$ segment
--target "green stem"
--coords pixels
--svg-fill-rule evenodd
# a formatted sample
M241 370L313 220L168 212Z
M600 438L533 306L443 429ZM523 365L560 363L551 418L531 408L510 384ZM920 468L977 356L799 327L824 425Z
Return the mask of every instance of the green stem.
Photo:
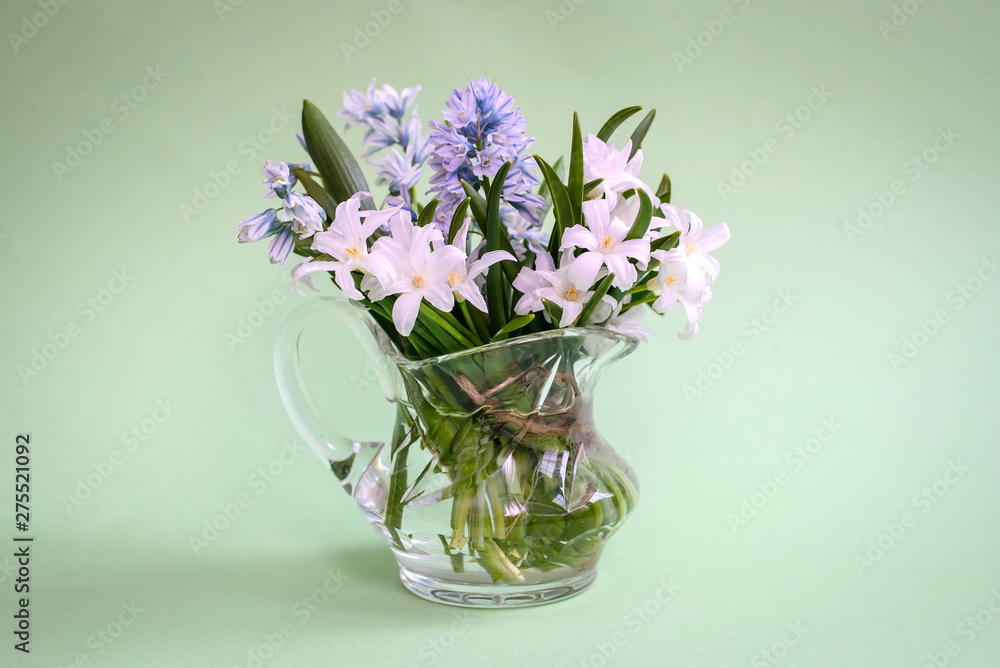
M458 342L468 348L474 348L483 343L475 343L458 330L459 328L464 329L449 313L446 317L434 308L422 302L420 306L420 313L424 315L444 330ZM476 338L474 334L466 330L466 333ZM448 322L449 318L452 322Z
M481 313L477 311L475 315L470 312L467 301L464 299L458 303L465 319L478 335L481 340L486 341L490 338L488 328L482 317L476 317Z
M494 536L497 538L503 538L506 533L507 529L504 507L497 481L496 476L492 476L485 481L490 502L492 512L494 528Z
M397 546L403 548L397 531L401 528L403 508L402 499L407 483L407 457L409 448L408 444L400 447L406 435L402 428L402 422L398 422L399 427L393 439L393 446L398 449L394 454L393 468L390 475L389 492L386 507L384 522L391 533Z
M463 548L468 540L464 535L464 531L471 507L473 492L472 488L465 488L458 493L454 498L452 504L452 517L451 524L453 531L452 537L449 546L452 550L459 550Z
M647 296L640 299L631 301L624 305L621 312L623 313L627 311L631 308L638 305L653 302L661 296L657 294L652 294Z
M499 565L504 575L504 579L524 582L524 577L520 570L511 562L507 556L494 541L492 538L485 538L486 551L490 553Z
M639 275L636 285L624 293L626 295L630 295L644 291L649 290L646 284L654 272L648 271Z

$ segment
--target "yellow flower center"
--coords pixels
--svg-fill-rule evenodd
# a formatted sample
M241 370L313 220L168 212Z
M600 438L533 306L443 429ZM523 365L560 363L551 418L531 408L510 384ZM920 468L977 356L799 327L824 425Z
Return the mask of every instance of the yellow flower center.
M346 248L345 251L348 254L354 257L359 257L360 254L356 246L352 245L352 246Z
M611 236L606 236L603 241L603 248L607 248L611 247L613 243L612 238Z
M669 286L673 284L676 280L676 278L672 276L669 276L664 279L665 286Z
M686 245L685 249L687 255L691 255L695 250L695 247L692 245Z
M425 283L425 278L421 275L417 275L413 277L412 282L415 288L422 288Z
M460 276L454 272L449 272L448 277L449 284L456 288L460 282Z
M576 289L571 287L565 292L565 299L568 301L576 301L577 297L578 297L578 293Z

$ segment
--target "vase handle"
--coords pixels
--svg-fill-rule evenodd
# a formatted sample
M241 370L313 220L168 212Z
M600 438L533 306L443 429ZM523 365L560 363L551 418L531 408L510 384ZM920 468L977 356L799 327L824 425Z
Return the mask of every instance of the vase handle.
M291 311L279 332L274 353L275 374L280 395L290 419L302 437L315 453L324 461L351 492L355 481L350 479L351 470L356 468L359 458L368 462L383 443L352 440L341 433L319 409L303 379L299 346L301 337L306 328L320 321L335 320L354 334L377 374L384 394L388 400L395 401L395 390L389 362L378 346L364 311L340 297L323 297L309 300Z

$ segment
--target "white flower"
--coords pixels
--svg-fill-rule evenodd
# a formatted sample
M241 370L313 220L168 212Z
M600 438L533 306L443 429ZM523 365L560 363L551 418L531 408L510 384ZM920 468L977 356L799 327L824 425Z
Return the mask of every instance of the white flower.
M649 290L662 290L660 295L651 307L658 313L664 313L682 299L689 297L687 290L688 262L669 258L664 250L652 253L654 257L661 260L656 276L649 280L646 285Z
M272 264L284 264L294 249L295 241L295 235L289 227L283 227L273 238L268 251L268 256Z
M656 276L648 281L646 285L649 289L663 291L651 307L662 314L678 303L685 309L687 320L685 331L678 335L683 339L691 339L698 331L699 323L704 311L704 305L712 296L710 287L719 275L719 262L708 254L723 244L730 238L729 228L724 224L717 224L705 229L700 218L691 212L665 203L660 207L664 217L657 235L668 233L671 227L680 230L678 246L668 251L654 251L652 257L660 262Z
M543 277L544 272L552 272L555 268L551 256L547 253L541 253L535 257L535 269L525 266L521 268L513 283L513 287L523 295L515 306L515 313L520 315L543 310L544 306L541 301L540 291L550 285Z
M506 251L499 250L485 253L480 259L470 262L464 257L452 267L447 276L448 283L459 301L467 300L484 313L488 312L487 305L478 284L474 281L485 272L490 266L498 262L506 260L516 260L516 258Z
M449 270L447 278L449 285L458 301L467 300L482 312L487 313L488 309L480 287L476 281L489 267L498 262L506 260L516 261L515 257L508 252L500 250L487 252L477 259L476 255L479 249L466 259L464 251L467 245L468 230L472 218L467 218L455 236L451 245L462 252L462 260Z
M643 189L653 199L655 191L638 178L642 162L642 152L640 148L630 160L631 140L627 141L625 147L620 151L616 151L614 145L603 141L593 134L588 133L583 146L584 168L584 183L599 179L604 179L595 189L586 195L590 197L598 197L604 193L609 200L616 200L619 194L631 189Z
M372 252L382 258L384 262L390 265L397 265L406 261L412 254L422 252L430 246L437 247L443 244L444 240L442 232L432 225L418 226L413 223L409 211L400 208L392 211L392 215L388 219L389 235L381 237L372 245Z
M405 231L402 243L396 238L396 231L405 229L400 216L390 221L393 231L392 237L381 237L373 246L373 253L385 253L387 258L393 258L395 278L392 282L382 284L372 289L368 296L375 302L389 295L398 294L392 310L393 322L400 335L407 336L412 332L423 299L445 313L453 308L455 300L448 274L460 263L465 263L465 254L453 245L444 245L432 250L430 242L434 232L441 234L432 226L417 227L410 224L411 229Z
M359 202L362 197L367 197L369 193L358 193L337 206L335 217L327 230L316 234L312 243L312 248L333 257L334 261L306 261L297 266L293 272L297 292L301 293L297 286L297 282L304 282L314 290L309 274L318 271L333 271L338 286L345 295L352 299L362 299L363 295L355 285L352 272L356 270L390 281L394 279L391 263L384 262L379 256L369 253L368 240L374 232L394 210L364 212L366 219L362 222Z
M589 289L590 283L584 285L573 280L570 270L572 265L570 253L565 253L562 258L558 269L541 268L534 270L524 267L515 279L514 287L525 294L515 307L515 312L521 315L531 312L544 310L543 299L560 307L563 311L558 327L565 327L575 324L584 307L590 300L594 293ZM609 316L615 301L606 294L591 314L590 322L601 322ZM540 267L551 267L551 261L545 253L537 257L536 261Z
M608 199L600 200L588 200L583 203L583 213L587 226L573 226L563 232L561 249L577 247L586 251L574 259L569 266L569 275L574 283L591 287L603 266L616 275L611 284L620 289L629 289L637 279L637 269L628 259L634 259L644 266L650 261L650 243L645 238L625 240L631 226L616 216L611 218Z
M269 209L261 213L250 217L238 223L236 227L239 229L238 241L241 243L254 242L271 235L276 234L281 226L276 220L277 211L274 209Z
M562 316L559 323L559 327L565 327L571 325L576 321L585 305L593 294L589 289L589 283L585 286L578 283L570 278L570 265L550 272L539 272L542 278L547 284L539 289L537 293L540 299L544 299L557 305L562 308Z
M689 289L690 262L681 259L671 258L670 253L666 251L653 252L653 257L661 261L656 275L645 284L647 288L654 291L659 290L662 292L652 305L653 310L659 313L665 313L678 303L684 308L687 319L685 331L678 335L684 339L690 339L697 333L699 322L703 314L703 304L711 298L710 288L703 284L696 292Z
M266 161L264 166L261 171L265 178L263 184L267 191L265 198L277 197L281 199L285 199L291 188L296 183L296 179L290 171L289 165L283 162L277 163L273 161Z
M620 314L621 307L617 307L613 313L607 324L607 328L612 331L636 338L645 343L654 333L651 329L641 326L640 322L643 318L648 308L646 304L640 304L629 309Z
M698 296L717 279L720 269L719 262L708 254L723 245L730 237L729 227L723 223L704 228L701 219L692 212L683 210L665 203L661 208L669 222L680 230L678 246L663 255L663 260L684 260L688 266L686 290L689 296Z
M283 202L283 207L278 217L281 222L292 222L291 230L302 238L307 238L323 230L323 223L327 217L325 212L319 204L309 196L289 191Z
M691 339L697 334L699 327L699 323L704 311L704 304L712 298L711 289L706 287L699 300L695 301L684 299L679 300L679 302L685 310L687 318L687 323L684 332L677 334L680 339Z

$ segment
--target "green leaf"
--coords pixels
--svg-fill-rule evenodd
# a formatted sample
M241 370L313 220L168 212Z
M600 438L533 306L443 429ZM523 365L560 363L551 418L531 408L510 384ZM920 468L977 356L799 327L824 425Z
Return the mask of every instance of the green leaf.
M417 225L422 227L433 223L433 218L440 200L438 199L434 199L425 206L422 209L418 217Z
M652 204L650 199L645 191L639 189L638 194L640 202L640 207L633 224L627 234L626 239L640 239L646 234L652 218Z
M656 197L663 202L669 203L671 195L671 181L668 175L664 173L660 183L656 191Z
M541 169L546 182L553 197L555 221L550 237L549 251L554 260L558 261L559 247L561 243L562 230L572 225L573 215L573 210L567 190L550 165L538 156L534 155L534 159Z
M485 239L487 235L487 203L485 198L479 193L466 181L462 181L463 187L468 197L473 217ZM500 263L508 280L513 281L519 270L516 264L508 261ZM502 234L500 240L500 250L504 250L516 256L507 234Z
M442 312L426 302L421 302L419 314L427 318L426 324L432 323L442 330L450 337L466 348L473 348L482 343L476 334L462 325L449 313Z
M501 225L499 209L506 177L513 163L507 162L498 171L494 178L488 194L486 222L486 248L488 252L502 249L503 245L501 238L506 239L508 247L510 244L506 229ZM488 306L488 314L492 331L499 331L507 317L506 310L504 306L504 294L505 288L503 270L499 263L495 263L487 270L486 287L486 299Z
M552 164L552 168L561 181L565 179L565 173L564 156L559 156L559 158Z
M578 115L574 111L573 122L572 141L569 170L567 185L567 192L572 206L573 218L572 225L582 224L581 209L584 193L584 165L582 139Z
M484 197L470 184L466 181L462 180L463 187L470 201L470 205L473 217L484 237L486 233L487 203Z
M545 200L548 207L551 208L551 204L552 204L547 182L543 181L539 187L538 194ZM562 164L563 158L561 155L558 160L553 165L553 169L558 173Z
M622 109L611 116L598 132L597 137L603 141L608 142L612 135L623 122L641 110L642 106L633 106Z
M297 178L303 185L308 195L314 199L324 210L328 216L328 220L332 221L335 217L336 204L327 191L306 172L297 167L293 167L292 170Z
M615 276L614 272L609 274L598 282L590 299L584 307L577 319L576 326L582 327L586 325L596 307L607 293Z
M647 114L634 130L630 138L631 142L631 151L629 157L630 160L639 149L657 112L653 109Z
M680 231L677 231L669 235L653 240L650 245L651 247L651 251L664 250L670 250L675 247L676 247L680 236Z
M599 185L603 182L604 178L598 178L586 183L583 189L585 195L592 191Z
M452 244L459 230L462 226L466 217L470 205L471 199L467 197L456 209L451 221L448 236L448 243Z
M308 152L324 181L325 186L335 203L345 201L358 192L368 192L370 189L359 165L343 141L320 110L306 99L303 104L302 119L302 127ZM368 197L361 200L360 209L375 209L373 199Z
M514 319L503 326L491 340L491 342L499 341L508 338L509 334L522 328L529 324L534 318L534 314L528 314Z
M550 318L554 327L558 328L562 319L563 309L556 304L546 299L542 299L542 304Z

